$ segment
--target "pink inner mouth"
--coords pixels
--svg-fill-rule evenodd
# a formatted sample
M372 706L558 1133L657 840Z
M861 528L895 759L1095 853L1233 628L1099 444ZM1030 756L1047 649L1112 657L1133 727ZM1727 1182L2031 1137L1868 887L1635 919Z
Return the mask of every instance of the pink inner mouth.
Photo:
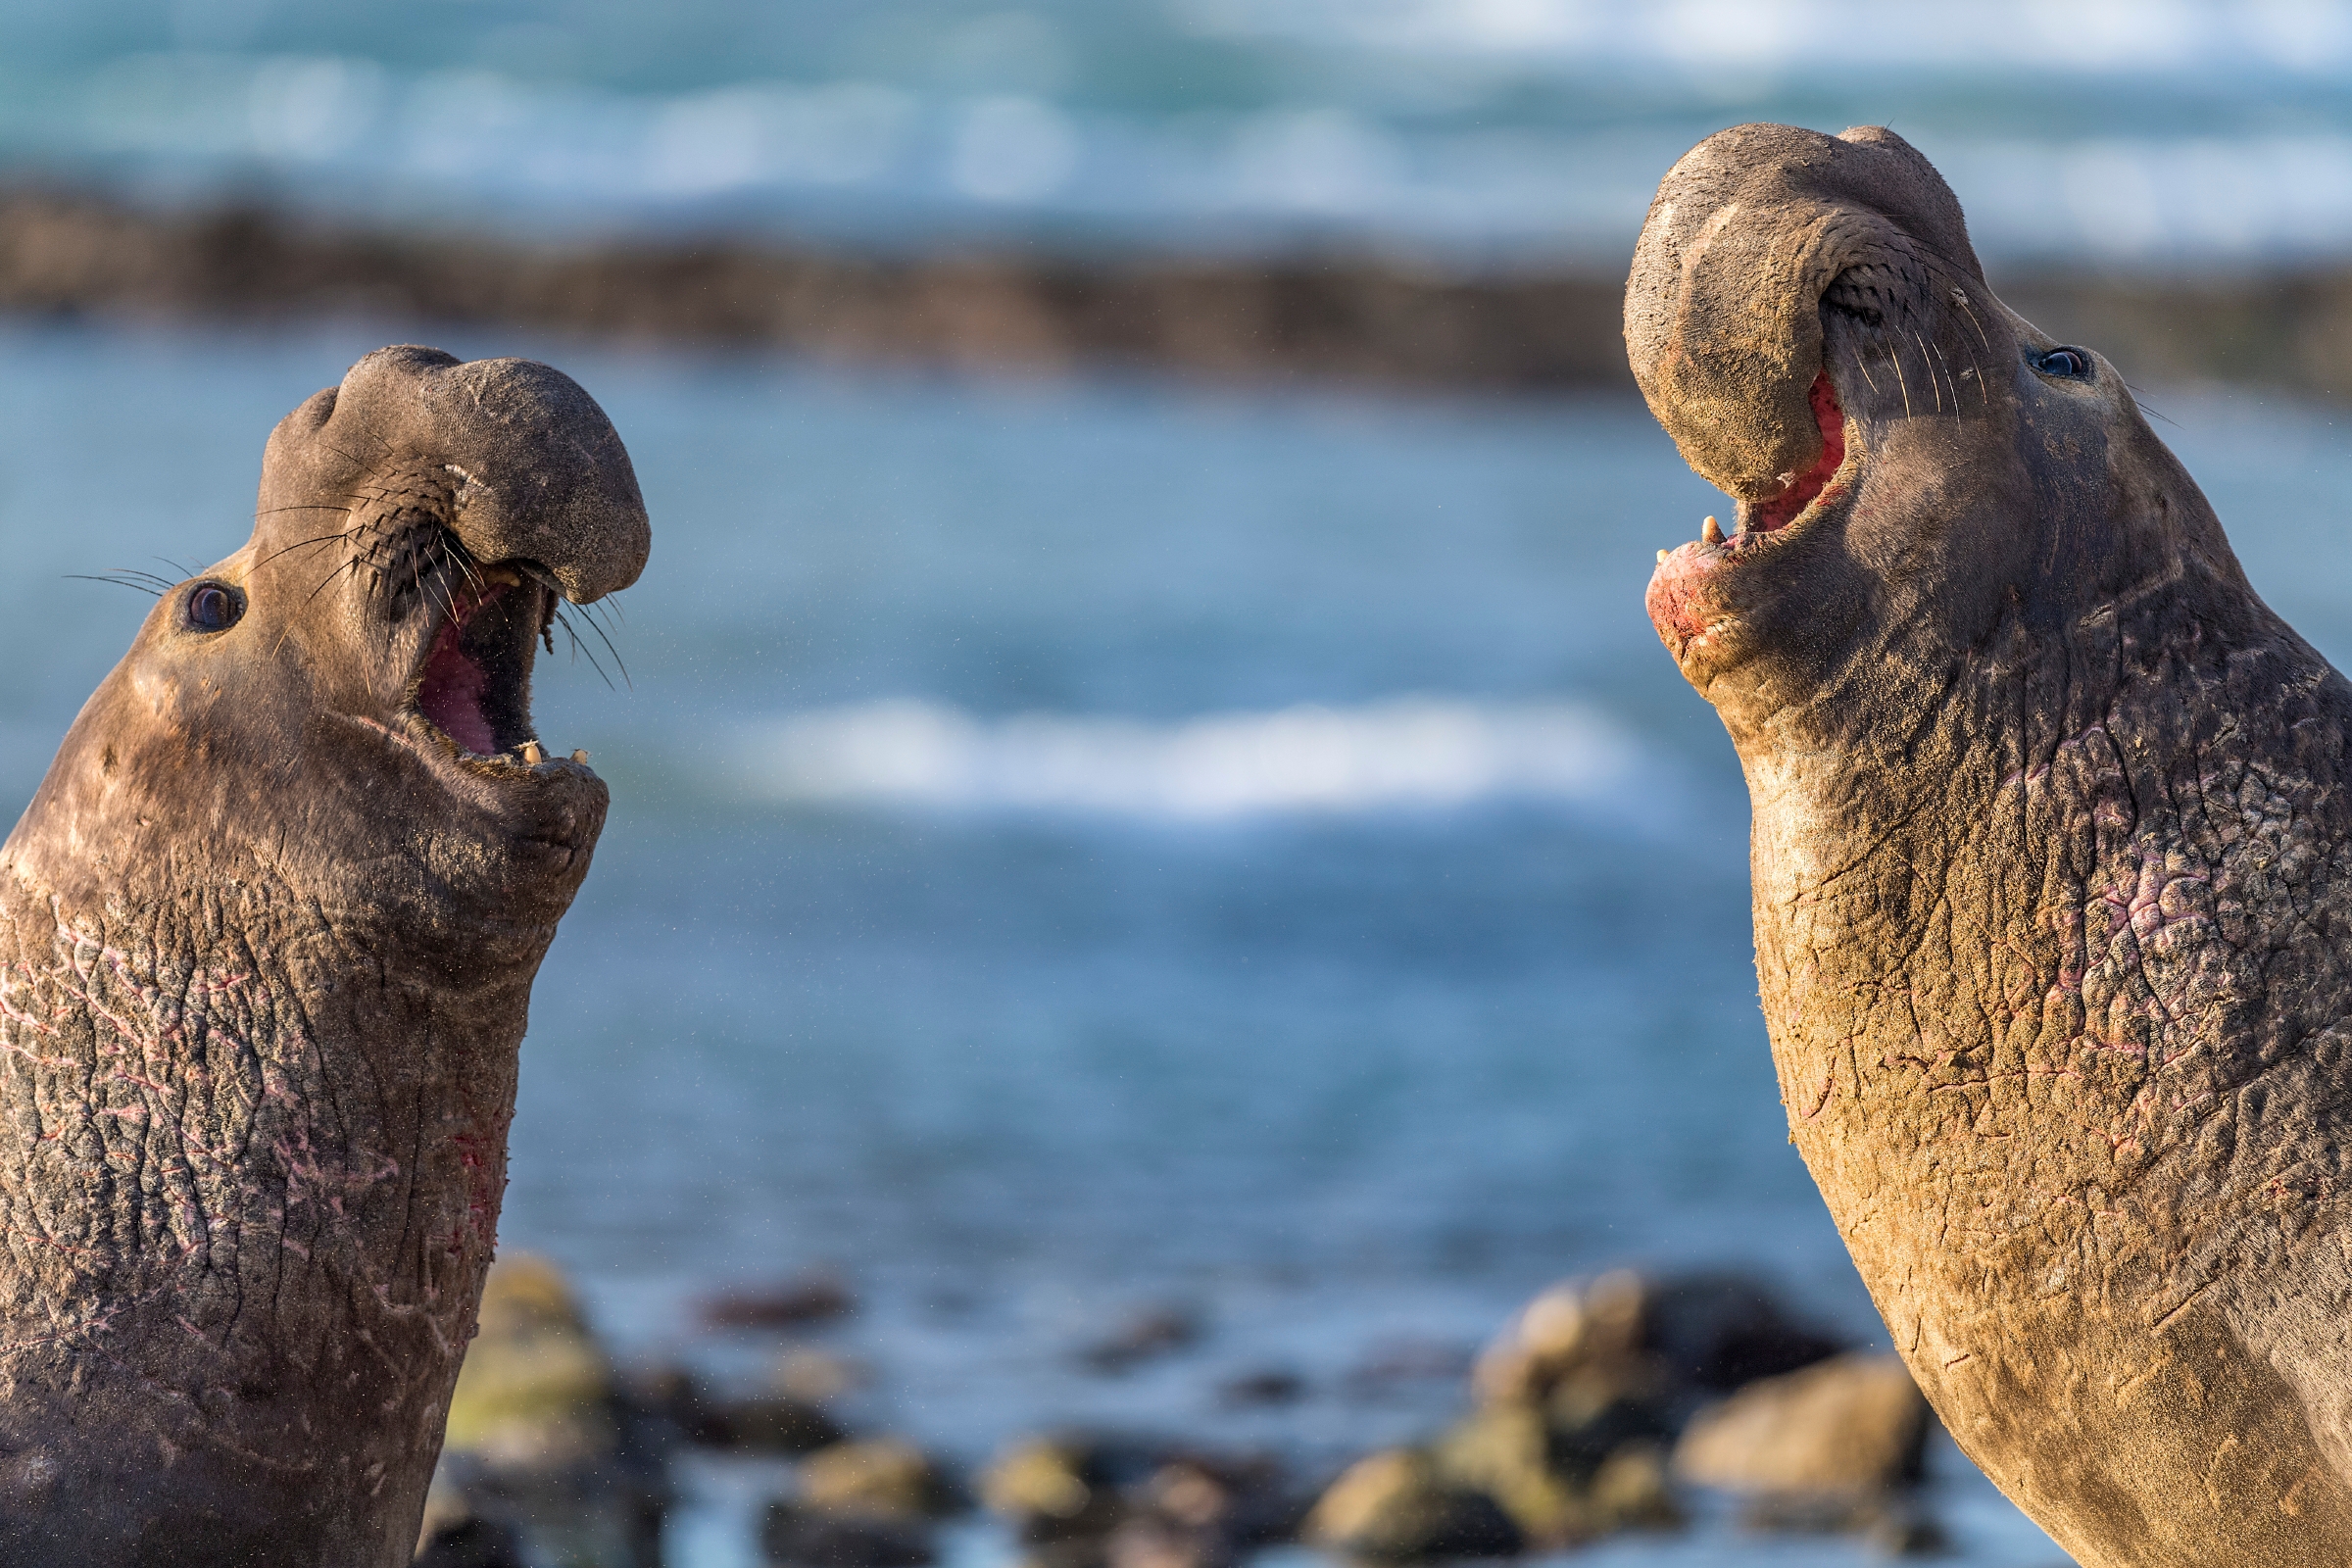
M417 709L424 716L466 751L487 756L498 750L493 727L483 706L490 679L489 671L463 646L463 632L467 619L506 589L501 585L478 597L469 595L460 598L453 614L441 625L421 674L416 699Z
M1742 521L1743 531L1768 532L1785 525L1821 494L1842 464L1845 454L1844 415L1827 374L1818 373L1809 391L1809 401L1821 433L1824 448L1818 461L1772 500L1747 504Z

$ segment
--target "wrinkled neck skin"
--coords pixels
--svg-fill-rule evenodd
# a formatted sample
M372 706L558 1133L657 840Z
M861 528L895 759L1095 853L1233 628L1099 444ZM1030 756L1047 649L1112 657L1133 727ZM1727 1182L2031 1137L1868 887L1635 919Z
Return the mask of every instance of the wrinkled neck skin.
M529 984L586 863L603 810L555 812L543 842L494 852L446 802L446 787L385 737L329 716L296 717L276 763L183 741L204 723L123 724L123 710L147 699L121 670L95 695L0 860L0 1562L405 1564L495 1237ZM396 828L411 802L437 805L422 832Z
M1822 514L1723 550L1689 544L1662 564L1649 601L1663 638L1732 734L1751 792L1754 920L1760 989L1790 1129L1901 1351L1960 1445L2087 1567L2352 1561L2352 798L2346 790L2352 687L2254 596L2199 490L2151 432L2110 367L2079 381L2038 374L2030 358L2051 341L1999 307L1972 272L1947 270L1872 316L1837 286L1822 303L1822 366L1842 411L1847 455Z

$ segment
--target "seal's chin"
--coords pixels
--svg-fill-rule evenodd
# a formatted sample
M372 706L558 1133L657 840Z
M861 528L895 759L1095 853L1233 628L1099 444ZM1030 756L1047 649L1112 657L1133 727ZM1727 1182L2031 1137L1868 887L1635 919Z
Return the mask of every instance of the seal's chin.
M465 586L453 588L412 684L407 715L458 760L476 772L525 771L552 764L536 734L529 709L529 686L535 649L553 620L556 595L537 576L508 564L470 568Z

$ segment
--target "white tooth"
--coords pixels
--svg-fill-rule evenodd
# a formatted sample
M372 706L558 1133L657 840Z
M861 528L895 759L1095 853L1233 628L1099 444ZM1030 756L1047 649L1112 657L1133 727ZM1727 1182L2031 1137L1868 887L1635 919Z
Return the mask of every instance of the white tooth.
M1659 549L1656 553L1656 563L1662 564L1667 560L1669 553L1666 549Z
M1702 526L1702 542L1708 545L1720 545L1723 541L1724 535L1716 516L1709 515L1704 518Z
M546 754L538 741L534 739L523 742L520 751L523 761L530 765L536 765L546 760Z
M575 762L585 764L589 759L589 752L585 749L575 749L570 755L570 760Z

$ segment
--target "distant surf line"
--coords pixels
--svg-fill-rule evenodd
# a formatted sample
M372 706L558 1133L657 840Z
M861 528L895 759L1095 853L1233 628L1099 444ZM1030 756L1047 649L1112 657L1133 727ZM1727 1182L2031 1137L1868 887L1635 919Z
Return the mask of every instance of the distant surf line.
M1161 723L1118 716L1033 712L992 717L911 696L791 713L747 727L739 754L747 793L780 805L1082 813L1147 819L1212 822L1274 814L1344 815L1397 811L1441 811L1504 801L1610 808L1635 807L1640 783L1659 766L1622 724L1594 707L1575 701L1497 703L1410 695L1354 706L1298 705L1272 710L1215 712Z

